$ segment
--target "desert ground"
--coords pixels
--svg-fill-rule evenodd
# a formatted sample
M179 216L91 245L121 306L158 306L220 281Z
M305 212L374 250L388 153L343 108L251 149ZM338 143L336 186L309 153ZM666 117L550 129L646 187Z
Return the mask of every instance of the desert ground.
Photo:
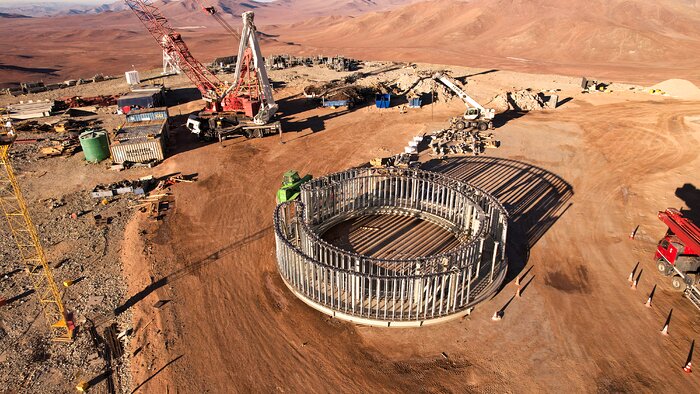
M45 323L14 254L9 233L0 226L0 296L13 301L0 308L0 392L64 393L73 391L80 380L90 381L92 392L107 392L110 380L118 393L330 392L699 392L700 380L682 370L693 340L700 337L700 312L655 269L654 251L666 228L655 215L667 207L684 208L688 216L700 221L700 97L694 85L700 78L689 51L695 44L690 10L670 28L683 41L682 56L655 61L643 56L634 61L624 56L604 62L591 53L550 60L541 50L519 53L501 41L496 54L467 55L469 29L453 40L466 46L448 49L422 48L394 35L379 44L370 40L382 19L441 13L492 15L501 3L482 7L483 1L460 4L444 1L393 6L373 13L364 9L336 17L301 15L294 29L271 18L269 31L280 35L263 39L265 53L341 53L365 60L366 83L396 80L406 73L444 71L465 81L469 94L487 107L498 94L515 90L556 91L561 102L556 109L500 112L493 123L501 146L478 156L456 155L440 158L425 150L420 153L421 167L475 184L499 199L510 215L507 249L509 269L505 283L493 297L477 305L468 317L422 328L377 328L347 323L311 309L288 290L277 271L272 218L282 174L290 168L319 177L400 152L410 138L447 127L447 120L465 111L460 99L440 100L403 113L395 107L380 111L369 101L348 109L320 108L301 94L307 83L339 79L351 75L318 66L271 70L284 133L259 139L236 138L214 143L199 142L184 126L186 116L204 105L184 75L157 78L172 90L168 101L171 131L167 158L155 167L111 171L108 164L87 164L82 152L69 157L41 158L38 141L14 145L13 163L58 282L78 278L62 295L78 326L74 343L51 343ZM97 43L101 52L134 51L142 69L158 65L159 50L131 20L134 42L89 33L104 14L60 17L57 21L85 20L79 39L66 39L66 57L47 64L53 40L34 41L24 59L21 47L3 41L3 64L17 65L3 74L2 83L48 74L17 71L31 66L56 69L48 79L60 80L103 72L118 74L125 69L122 59L83 55ZM133 197L115 197L104 204L88 195L95 185L148 176L164 177L178 172L197 181L170 186L170 206L158 222L139 210ZM126 93L129 88L123 78L19 97L0 95L0 107L22 100ZM124 354L105 366L89 331L92 326L100 333L113 322L124 335ZM359 28L361 38L351 45L310 32L311 20L327 24L340 38ZM591 73L614 81L609 92L582 93L579 76ZM196 57L210 47L230 55L220 42L192 32L190 44ZM117 127L123 120L112 105L92 115L106 128ZM693 2L663 1L654 9L663 19ZM652 33L657 27L622 25L664 48ZM637 261L642 272L637 290L631 289L627 278ZM621 1L606 15L635 14ZM96 212L113 220L98 228L89 217ZM52 134L21 131L18 138L28 140ZM670 336L659 333L671 308ZM643 306L653 286L657 286L651 309ZM7 22L14 29L36 21L24 19ZM429 231L427 223L415 223L412 232ZM667 95L649 94L652 85L663 87ZM516 278L522 278L521 297L515 298ZM498 309L505 311L501 321L490 320ZM450 27L429 37L436 43ZM554 59L568 50L551 47ZM121 20L130 15L115 11L111 17ZM408 253L428 248L414 243ZM630 2L646 13L651 11L639 2ZM391 225L374 217L376 227ZM102 44L120 41L117 50ZM387 43L400 41L406 46L398 48ZM283 45L287 37L299 45ZM516 0L513 7L528 8Z

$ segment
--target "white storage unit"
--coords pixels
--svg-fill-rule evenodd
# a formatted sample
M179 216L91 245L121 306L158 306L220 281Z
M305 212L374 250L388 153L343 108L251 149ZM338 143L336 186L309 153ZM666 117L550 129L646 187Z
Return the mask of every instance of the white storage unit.
M125 76L126 80L129 85L136 85L140 84L139 72L134 70L132 71L125 72Z
M164 147L165 143L164 139L167 138L167 120L163 119L129 123L125 123L111 138L110 150L113 162L117 164L121 164L125 162L137 163L158 162L164 160Z

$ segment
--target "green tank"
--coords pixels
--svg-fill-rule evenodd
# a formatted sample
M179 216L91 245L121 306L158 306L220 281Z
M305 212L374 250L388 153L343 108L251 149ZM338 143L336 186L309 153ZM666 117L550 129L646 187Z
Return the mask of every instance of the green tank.
M110 156L109 145L107 134L105 131L89 129L79 135L80 143L85 156L85 160L89 162L96 163L102 161Z

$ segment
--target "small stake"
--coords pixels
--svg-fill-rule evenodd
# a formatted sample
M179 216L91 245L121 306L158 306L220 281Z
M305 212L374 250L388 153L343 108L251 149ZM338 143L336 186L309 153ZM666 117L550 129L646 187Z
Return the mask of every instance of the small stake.
M665 336L668 336L668 329L671 319L673 309L671 309L666 320L662 330L661 329L661 334Z
M691 345L687 359L684 368L683 366L683 371L687 373L692 373L692 358L694 347L695 341L693 338Z
M520 277L518 274L515 279L515 282L516 286L520 286Z
M634 274L635 274L637 269L639 265L639 262L637 262L630 274L628 278L628 280L631 284L633 282Z
M643 271L643 269L641 269L638 274L636 279L634 281L631 287L631 289L636 290L639 280Z
M516 297L520 298L521 296L521 289L519 285L516 290Z
M502 318L502 312L500 311L496 311L492 317L492 320L495 321L500 321Z
M655 292L656 287L656 283L650 293L648 298L645 304L646 307L651 308L652 304L652 300Z
M637 232L640 226L638 224L633 231L630 234L629 238L632 240L634 240Z

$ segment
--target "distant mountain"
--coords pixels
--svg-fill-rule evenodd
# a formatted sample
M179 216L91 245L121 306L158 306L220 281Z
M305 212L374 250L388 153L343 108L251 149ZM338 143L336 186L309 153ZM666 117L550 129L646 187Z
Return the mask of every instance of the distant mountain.
M700 51L700 9L695 0L572 0L559 2L550 0L437 0L401 6L384 12L369 12L359 16L338 19L314 18L268 31L302 46L322 48L342 48L346 54L366 54L393 59L460 64L480 63L529 70L554 70L566 72L587 65L591 73L622 66L640 74L653 67L688 70L697 69L694 55Z
M77 13L95 7L78 1L74 2L45 2L23 1L21 2L16 2L0 3L0 13L18 14L33 17L45 17L65 14L74 9Z
M416 2L420 0L275 0L267 1L245 0L206 0L204 3L215 8L219 12L227 17L237 20L240 14L247 11L256 11L256 18L263 23L289 23L310 17L330 15L357 15L370 11L383 11L393 7ZM167 18L173 21L182 22L202 12L201 7L196 0L151 0L153 4L160 9ZM108 12L122 11L128 9L124 1L117 1L96 7L71 10L69 14L98 14Z
M32 18L29 16L20 14L12 13L8 13L0 12L0 18Z

